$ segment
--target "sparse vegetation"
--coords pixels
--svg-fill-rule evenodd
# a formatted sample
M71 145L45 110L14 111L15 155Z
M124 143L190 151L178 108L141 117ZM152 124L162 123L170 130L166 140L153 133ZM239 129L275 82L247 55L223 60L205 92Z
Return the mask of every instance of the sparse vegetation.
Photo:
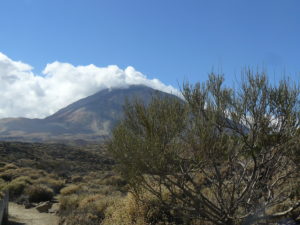
M300 138L299 133L300 114L299 89L287 81L283 81L277 86L271 84L264 74L253 74L249 71L239 90L225 87L223 77L212 74L206 84L184 85L182 89L184 100L168 96L154 96L152 101L145 103L138 100L126 103L124 120L116 128L107 146L70 147L65 145L21 143L0 143L0 190L9 190L11 199L20 203L48 201L55 197L60 203L59 215L61 225L180 225L246 225L262 223L276 224L283 219L300 220L300 179L299 174Z
M97 173L91 172L85 176L80 179L75 179L79 182L75 182L66 187L61 190L60 203L60 215L62 219L62 223L70 225L91 224L99 224L104 220L106 213L107 208L115 201L122 201L125 195L126 184L121 182L120 183L121 178L117 175L113 175L112 172L107 172Z
M51 200L54 194L58 192L66 184L63 180L56 176L52 174L48 174L47 172L30 168L21 168L13 164L7 164L1 168L0 177L0 190L8 190L10 195L10 199L12 200L24 202L39 202L44 201Z

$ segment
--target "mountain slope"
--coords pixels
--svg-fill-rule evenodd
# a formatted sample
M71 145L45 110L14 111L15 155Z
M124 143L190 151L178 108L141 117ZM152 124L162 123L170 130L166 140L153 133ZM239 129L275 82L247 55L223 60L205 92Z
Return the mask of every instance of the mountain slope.
M0 120L0 140L28 141L45 142L58 142L81 141L100 141L107 137L115 124L120 120L123 114L123 105L126 99L131 99L138 98L145 102L149 102L154 94L163 95L170 95L145 86L136 85L125 89L115 89L109 90L107 89L73 103L50 116L44 119L10 118Z

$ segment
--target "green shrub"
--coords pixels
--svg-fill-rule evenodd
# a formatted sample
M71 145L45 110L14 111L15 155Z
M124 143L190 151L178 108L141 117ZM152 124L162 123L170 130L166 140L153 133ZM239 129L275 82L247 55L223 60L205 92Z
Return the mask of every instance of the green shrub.
M26 193L30 202L39 202L52 200L52 199L54 195L53 190L48 187L44 185L31 185L33 186L29 186L26 190Z

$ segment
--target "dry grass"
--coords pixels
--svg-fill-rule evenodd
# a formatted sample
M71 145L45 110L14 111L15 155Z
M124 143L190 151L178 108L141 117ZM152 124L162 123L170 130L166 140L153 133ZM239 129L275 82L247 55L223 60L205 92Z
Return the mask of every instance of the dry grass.
M25 168L19 167L13 164L9 163L0 168L0 190L8 190L10 195L10 199L13 200L22 199L22 201L37 202L44 201L52 199L54 193L58 193L61 188L63 187L65 182L53 174L49 174L44 171L31 168Z
M90 183L93 187L93 183L102 184L96 189L86 184L77 185L73 184L61 190L60 205L61 224L70 225L99 224L97 225L136 225L159 224L175 224L171 213L165 210L159 200L154 196L148 192L143 192L143 202L138 202L133 195L129 193L125 195L119 191L114 191L119 182L113 184L116 186L103 185L103 182L107 184L111 182L95 179ZM169 196L166 191L164 198L168 200ZM103 193L103 188L107 190ZM88 179L85 176L84 179Z
M78 185L72 184L60 190L60 194L64 196L65 196L69 195L74 194L79 191L81 187Z
M58 194L63 187L65 186L65 182L63 180L59 180L54 178L48 177L44 177L37 179L36 183L42 184L47 186L48 187L52 189L55 194Z

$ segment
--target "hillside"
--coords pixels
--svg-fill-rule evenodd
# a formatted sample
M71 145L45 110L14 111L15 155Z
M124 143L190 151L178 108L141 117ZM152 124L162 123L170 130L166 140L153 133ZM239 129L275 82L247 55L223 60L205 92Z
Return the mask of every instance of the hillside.
M12 118L0 119L0 140L11 141L40 142L57 142L83 144L89 142L99 142L107 138L115 124L122 118L122 108L126 100L138 98L145 102L149 102L151 98L154 94L163 95L170 95L145 86L138 85L123 89L107 89L75 102L44 119Z

